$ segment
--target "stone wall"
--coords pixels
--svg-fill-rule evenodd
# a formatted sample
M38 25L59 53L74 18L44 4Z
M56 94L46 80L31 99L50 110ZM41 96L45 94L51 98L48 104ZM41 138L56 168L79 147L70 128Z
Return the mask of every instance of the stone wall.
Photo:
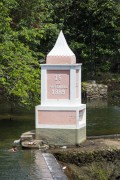
M107 98L107 94L108 86L103 84L98 84L94 81L89 81L87 82L82 84L83 88L82 86L83 90L83 98L85 98L86 96L86 98L91 100L94 99L100 98L101 99L106 99Z

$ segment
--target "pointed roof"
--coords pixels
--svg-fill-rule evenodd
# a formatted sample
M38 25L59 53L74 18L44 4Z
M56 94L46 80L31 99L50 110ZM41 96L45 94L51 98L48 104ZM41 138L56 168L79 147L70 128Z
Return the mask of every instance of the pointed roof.
M75 55L71 50L68 45L62 31L61 31L53 48L48 54L47 57L47 64L74 64L76 63L76 59Z
M64 36L62 31L60 31L60 33L55 44L53 48L48 54L47 56L73 56L74 54L69 47Z

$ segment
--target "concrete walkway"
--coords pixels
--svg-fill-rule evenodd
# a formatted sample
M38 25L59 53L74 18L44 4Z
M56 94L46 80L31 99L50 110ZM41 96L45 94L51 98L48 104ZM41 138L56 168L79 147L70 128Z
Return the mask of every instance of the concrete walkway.
M37 165L38 165L40 171L40 175L39 179L42 180L68 180L67 176L64 173L60 165L52 154L48 153L41 153L41 151L37 151L36 154L36 160L35 160Z

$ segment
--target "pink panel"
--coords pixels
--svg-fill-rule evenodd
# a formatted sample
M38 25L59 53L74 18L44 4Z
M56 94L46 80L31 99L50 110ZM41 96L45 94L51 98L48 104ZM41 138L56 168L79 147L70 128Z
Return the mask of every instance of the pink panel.
M79 93L80 93L79 89L79 85L80 81L79 78L79 70L76 70L76 98L79 98Z
M74 111L50 111L44 110L46 111L38 111L38 122L39 124L52 125L75 125L76 123L76 112Z
M76 59L75 56L47 56L47 62L45 63L50 64L75 64L76 63Z
M70 71L68 70L48 70L47 73L47 98L50 99L69 99L70 95Z

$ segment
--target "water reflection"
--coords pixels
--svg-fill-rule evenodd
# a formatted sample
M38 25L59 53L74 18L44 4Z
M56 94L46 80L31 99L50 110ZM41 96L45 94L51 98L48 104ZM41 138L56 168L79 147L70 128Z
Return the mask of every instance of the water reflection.
M87 107L90 108L106 108L108 106L108 102L106 100L102 101L104 100L92 100L87 102Z
M39 169L35 162L35 151L25 151L19 150L19 151L15 153L11 153L7 151L0 151L0 179L3 180L36 180L40 179Z
M109 104L105 101L93 101L88 103L87 104L87 135L97 135L114 134L120 134L120 107L116 106L113 106Z

